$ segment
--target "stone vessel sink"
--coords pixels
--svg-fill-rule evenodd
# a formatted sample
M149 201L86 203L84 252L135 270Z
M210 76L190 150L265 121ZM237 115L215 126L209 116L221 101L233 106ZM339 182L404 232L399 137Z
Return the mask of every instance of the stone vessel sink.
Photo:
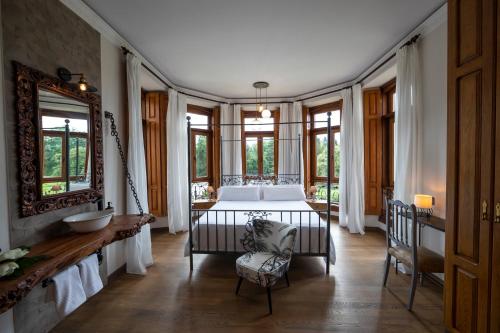
M114 211L113 209L108 209L101 211L97 211L82 213L70 216L63 219L63 222L67 223L73 230L79 233L85 233L100 230L106 227L109 223L113 215Z

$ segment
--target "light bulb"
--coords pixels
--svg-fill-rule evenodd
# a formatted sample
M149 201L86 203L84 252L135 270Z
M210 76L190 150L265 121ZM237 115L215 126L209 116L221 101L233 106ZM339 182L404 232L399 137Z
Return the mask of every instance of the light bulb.
M79 85L79 89L82 91L86 91L88 87L88 84L84 76L82 74L78 83Z
M263 105L259 105L258 111L261 112L264 110L264 109Z
M269 118L271 117L271 113L270 110L266 109L265 108L262 112L262 117L265 118Z

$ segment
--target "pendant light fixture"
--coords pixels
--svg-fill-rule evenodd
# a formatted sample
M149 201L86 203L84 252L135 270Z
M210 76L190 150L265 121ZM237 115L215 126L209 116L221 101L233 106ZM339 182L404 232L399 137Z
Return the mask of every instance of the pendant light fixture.
M256 108L260 114L261 118L269 118L271 117L271 113L269 109L268 110L267 97L267 88L269 87L269 83L264 81L253 82L253 86L256 90ZM262 90L265 89L265 103L263 102L262 95Z

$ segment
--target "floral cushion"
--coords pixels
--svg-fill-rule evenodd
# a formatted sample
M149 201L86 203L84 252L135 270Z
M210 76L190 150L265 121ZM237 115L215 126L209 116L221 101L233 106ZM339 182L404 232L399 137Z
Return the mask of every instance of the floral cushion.
M255 219L247 224L247 234L243 236L242 242L245 249L251 252L270 252L276 255L287 258L291 256L296 238L297 228L291 225L278 222L261 219Z
M268 252L255 252L257 253L248 252L236 260L236 269L238 276L242 277L263 287L269 287L273 285L284 276L285 272L288 270L289 260Z
M237 274L242 277L263 287L269 287L273 285L287 272L294 246L297 230L297 228L291 225L262 219L255 219L247 224L247 232L241 240L244 246L249 252L237 259L236 264Z

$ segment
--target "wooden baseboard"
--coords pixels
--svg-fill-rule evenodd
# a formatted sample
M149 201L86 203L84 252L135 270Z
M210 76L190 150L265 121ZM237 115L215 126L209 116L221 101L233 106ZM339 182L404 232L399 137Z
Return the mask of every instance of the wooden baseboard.
M444 289L444 281L439 278L433 274L431 273L424 273L425 278L424 279L424 284L425 282L425 281L429 281L442 289L443 287Z
M365 231L376 232L380 233L385 235L386 233L385 231L378 227L372 226L365 226Z
M108 284L119 276L126 273L126 264L123 264L122 266L117 269L112 273L108 276Z

